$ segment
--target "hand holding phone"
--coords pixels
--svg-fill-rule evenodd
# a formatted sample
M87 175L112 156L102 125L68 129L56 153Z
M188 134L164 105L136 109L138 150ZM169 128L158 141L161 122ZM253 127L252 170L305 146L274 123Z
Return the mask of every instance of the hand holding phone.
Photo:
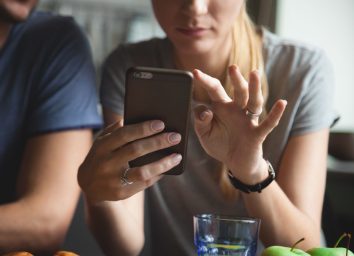
M182 155L182 160L180 164L170 170L165 174L176 175L181 174L185 169L187 151L188 133L190 117L190 110L192 90L192 83L193 77L190 72L177 70L143 67L135 67L129 69L126 73L126 82L124 120L124 124L132 124L150 120L162 120L165 124L165 131L170 132L176 132L182 135L182 141L177 145L148 154L129 162L130 167L141 166L158 160L173 153L178 153Z

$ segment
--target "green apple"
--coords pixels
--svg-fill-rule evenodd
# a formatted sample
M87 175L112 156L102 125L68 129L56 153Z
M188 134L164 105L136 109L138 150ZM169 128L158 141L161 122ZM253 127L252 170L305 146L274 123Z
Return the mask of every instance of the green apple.
M344 233L344 234L340 236L340 237L336 243L333 248L313 248L307 251L311 256L354 256L353 252L352 252L349 250L351 235L350 233ZM348 237L348 239L347 248L339 247L337 247L341 241L344 237Z
M294 248L296 245L304 240L304 238L302 238L294 244L291 248L282 246L272 246L268 247L262 252L262 256L310 256L310 254L309 254L304 251L300 249Z
M348 249L348 254L346 254L347 249L342 247L338 247L334 248L314 248L307 251L311 256L354 256L354 254L349 250Z
M310 256L310 254L309 254L304 251L303 250L294 248L292 249L288 247L280 246L269 246L271 247L267 247L262 253L262 256Z

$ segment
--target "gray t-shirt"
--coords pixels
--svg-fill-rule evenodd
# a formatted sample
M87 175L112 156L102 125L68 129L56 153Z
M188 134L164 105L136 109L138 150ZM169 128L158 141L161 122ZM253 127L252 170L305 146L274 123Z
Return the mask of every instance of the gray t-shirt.
M282 39L267 31L263 30L265 67L269 86L269 97L266 108L267 112L277 99L284 99L288 101L286 110L279 124L267 138L263 146L265 159L269 160L276 170L279 164L281 156L288 141L289 137L307 133L330 127L336 117L332 104L333 99L334 83L332 67L322 51L314 47ZM167 176L146 191L147 204L146 209L146 220L150 228L147 232L148 246L152 256L165 255L196 255L193 243L193 215L199 213L213 213L240 216L248 216L241 197L233 201L225 199L222 194L215 170L219 166L217 162L206 154L200 144L192 127L189 136L186 173L179 176ZM167 39L156 39L133 44L121 45L110 55L105 64L100 92L102 106L120 115L124 113L125 71L132 66L144 66L168 68L175 68L171 52L171 42Z

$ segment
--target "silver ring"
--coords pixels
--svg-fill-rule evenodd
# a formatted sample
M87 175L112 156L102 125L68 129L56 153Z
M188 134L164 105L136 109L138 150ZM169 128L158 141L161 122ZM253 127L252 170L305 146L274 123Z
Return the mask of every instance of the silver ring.
M262 113L262 111L259 113L255 113L251 111L247 108L246 111L246 116L247 116L252 119L254 118L258 118Z
M128 168L126 168L120 178L121 182L121 183L123 186L128 185L130 185L134 183L131 181L129 181L128 175L128 171L130 170L129 166Z

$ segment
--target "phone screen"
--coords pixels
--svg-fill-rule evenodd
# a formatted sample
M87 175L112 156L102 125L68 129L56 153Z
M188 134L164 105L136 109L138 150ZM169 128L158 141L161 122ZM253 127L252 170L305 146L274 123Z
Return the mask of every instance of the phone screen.
M132 124L150 120L162 120L165 124L165 131L172 132L177 132L181 134L182 138L179 144L166 149L163 149L138 158L129 163L131 167L141 166L158 160L173 153L179 153L183 156L180 164L164 174L177 175L184 172L186 161L188 135L192 89L192 75L190 72L175 70L140 67L135 67L128 70L126 74L126 88L125 97L124 120L124 124Z

